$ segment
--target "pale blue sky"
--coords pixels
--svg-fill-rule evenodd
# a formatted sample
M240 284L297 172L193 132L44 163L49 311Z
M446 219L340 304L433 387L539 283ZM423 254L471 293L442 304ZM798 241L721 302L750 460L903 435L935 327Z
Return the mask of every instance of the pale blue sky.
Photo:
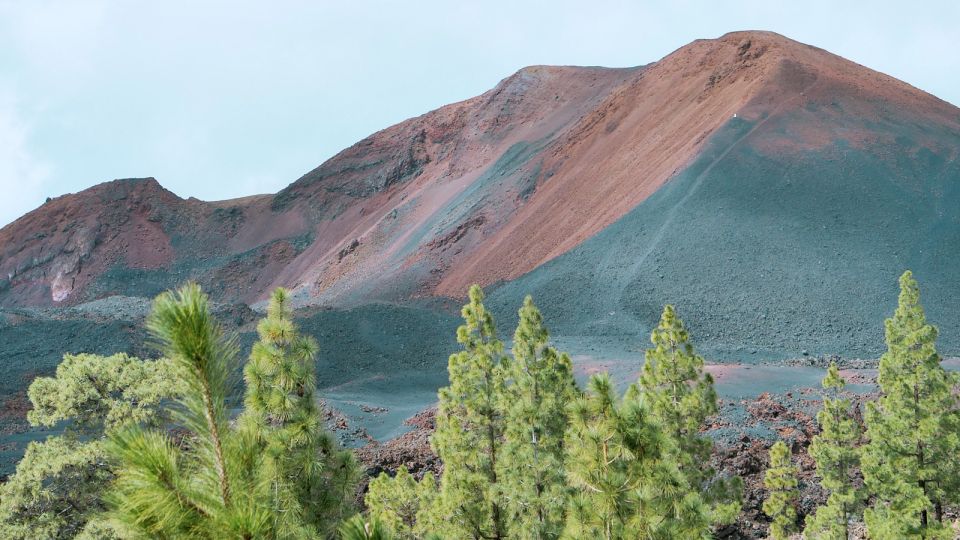
M885 2L721 0L655 2L599 1L497 1L457 2L449 0L388 2L334 1L209 2L165 0L161 2L0 0L0 226L40 204L47 197L76 191L112 178L152 176L179 195L213 200L276 191L348 145L381 128L451 102L482 93L519 68L534 64L629 66L648 63L697 38L713 38L733 30L766 29L815 45L904 80L957 105L960 101L960 1Z

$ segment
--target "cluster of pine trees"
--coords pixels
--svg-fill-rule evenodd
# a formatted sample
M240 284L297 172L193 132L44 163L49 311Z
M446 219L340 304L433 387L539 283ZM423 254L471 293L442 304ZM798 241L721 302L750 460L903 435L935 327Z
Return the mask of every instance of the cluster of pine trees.
M462 311L464 322L456 335L463 349L449 359L449 386L441 389L432 446L444 465L439 483L429 474L418 483L403 467L393 478L383 475L371 482L366 498L369 522L398 539L423 538L433 534L443 538L496 539L605 538L707 538L715 527L732 522L740 511L740 479L722 477L709 466L712 441L700 433L706 419L718 411L712 378L703 371L704 361L692 348L687 331L671 306L667 306L651 338L654 347L647 351L642 376L620 397L607 373L591 377L584 392L576 386L569 357L550 346L541 314L528 296L519 312L519 321L509 355L505 350L479 287L474 286Z
M570 358L549 345L549 334L531 297L524 301L510 351L505 349L479 287L471 287L457 337L462 349L449 358L449 385L441 390L432 447L443 463L442 476L417 479L402 466L393 476L383 474L369 482L363 514L353 505L360 472L351 452L340 449L325 429L315 393L316 341L300 334L292 318L285 289L275 290L243 374L246 393L239 413L227 407L239 368L237 343L218 326L198 285L159 295L146 325L164 357L148 362L126 356L67 355L54 377L36 379L29 391L31 424L49 426L66 423L63 434L30 445L15 474L0 487L0 538L274 538L408 539L707 538L740 514L742 483L711 468L712 441L701 433L708 418L718 411L713 383L674 308L666 306L652 336L640 377L621 394L607 374L593 375L583 390L575 382ZM822 383L827 394L817 418L821 430L808 449L828 500L805 519L804 537L847 540L859 523L873 539L950 538L956 534L947 515L960 504L960 411L957 377L945 371L935 350L936 328L926 323L916 282L908 271L902 278L898 309L886 323L887 352L879 362L880 399L869 403L862 424L843 392L845 382L834 364ZM778 441L771 449L765 480L771 537L786 538L798 531L799 472L788 445Z
M946 508L960 506L960 399L958 395L958 377L943 368L935 347L938 330L927 322L920 301L918 284L909 271L900 278L899 304L892 318L885 320L886 353L880 358L878 379L880 398L867 404L863 426L857 421L850 400L839 395L845 384L836 365L831 365L822 385L828 394L817 417L821 431L809 448L822 487L829 493L827 501L805 520L804 536L811 539L844 540L851 537L853 523L862 520L869 538L879 540L922 539L952 539L960 533L946 516ZM797 521L798 469L792 464L790 449L781 441L770 450L770 465L764 480L770 494L762 509L772 518L771 537L780 540L799 530Z

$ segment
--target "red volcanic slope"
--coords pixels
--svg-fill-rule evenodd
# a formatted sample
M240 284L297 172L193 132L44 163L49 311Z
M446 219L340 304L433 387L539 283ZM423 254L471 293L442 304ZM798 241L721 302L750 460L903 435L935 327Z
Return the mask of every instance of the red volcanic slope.
M623 69L536 66L520 70L483 95L436 110L374 134L342 152L277 194L216 203L180 199L150 179L109 183L54 200L0 230L0 305L75 303L108 294L148 294L141 281L166 287L188 277L198 279L223 300L256 302L278 284L295 288L302 303L338 305L430 295L461 296L470 282L485 284L516 278L576 246L627 213L692 161L710 135L734 115L775 125L777 119L802 111L808 100L844 96L844 115L872 116L892 107L919 120L941 121L958 116L956 108L906 84L816 48L768 32L739 32L693 43L646 67ZM858 146L875 134L848 129L840 133L821 119L791 126L791 138L771 137L757 146L778 152L814 148L841 139Z
M98 185L79 194L60 197L27 214L0 231L0 278L6 278L6 303L11 303L11 297L21 304L50 304L69 299L73 291L82 290L109 265L117 264L144 269L161 268L171 263L175 255L169 237L159 225L167 212L190 212L195 208L163 188L153 178L140 181L116 181Z

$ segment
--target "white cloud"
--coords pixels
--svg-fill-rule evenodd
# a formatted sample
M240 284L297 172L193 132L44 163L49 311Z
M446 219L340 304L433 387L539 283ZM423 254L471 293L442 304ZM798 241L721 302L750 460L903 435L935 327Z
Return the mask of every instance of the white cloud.
M40 205L45 197L45 184L51 173L51 167L32 153L28 147L29 127L20 117L12 99L0 99L0 226L6 225L28 211Z

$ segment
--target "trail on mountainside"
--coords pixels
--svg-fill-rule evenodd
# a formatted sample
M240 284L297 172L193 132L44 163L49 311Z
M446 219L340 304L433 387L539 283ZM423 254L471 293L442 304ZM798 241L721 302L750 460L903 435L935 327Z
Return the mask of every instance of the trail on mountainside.
M789 104L804 96L817 84L819 77L805 87L796 95L780 103L775 110L761 119L750 129L731 143L698 174L687 191L680 200L669 209L656 232L649 241L646 250L630 266L626 276L633 276L646 261L649 256L659 245L666 231L672 224L678 211L698 190L700 186L716 165L724 159L736 147L784 109ZM621 294L629 285L626 281L621 284Z

